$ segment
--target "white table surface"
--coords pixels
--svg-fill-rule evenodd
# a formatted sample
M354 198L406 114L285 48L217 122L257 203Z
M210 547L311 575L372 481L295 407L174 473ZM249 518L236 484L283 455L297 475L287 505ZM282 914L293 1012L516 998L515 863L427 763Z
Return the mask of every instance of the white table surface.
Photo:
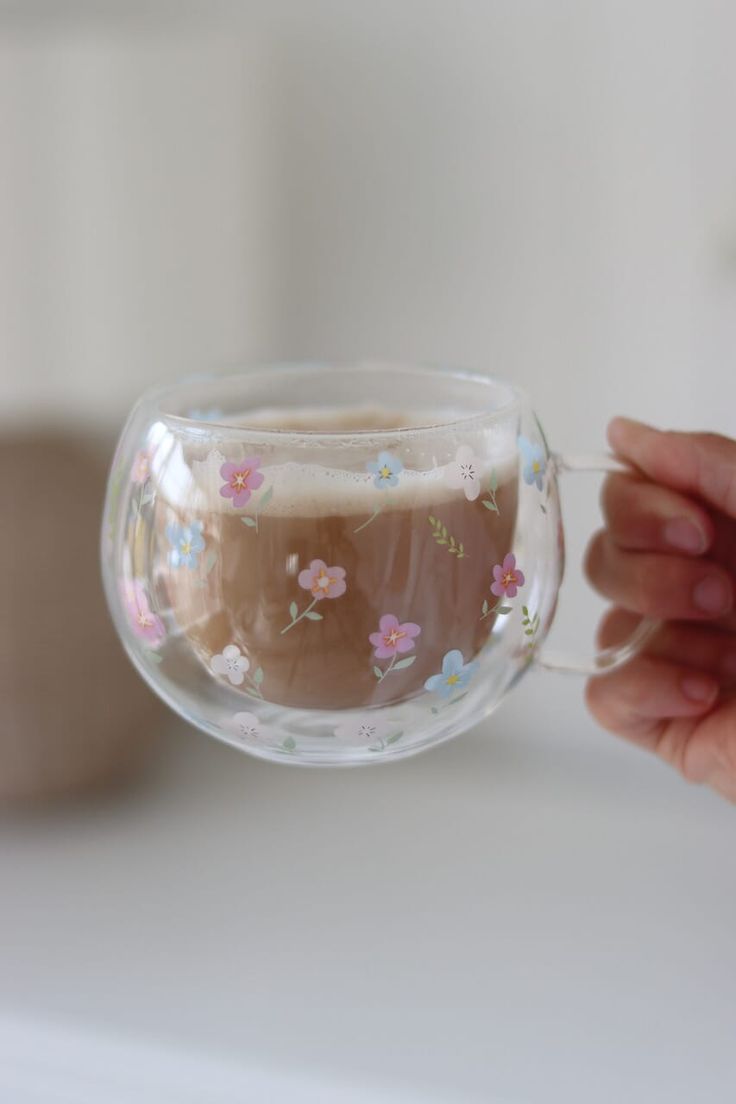
M0 1100L9 1104L255 1100L295 1102L503 1101L509 1104L708 1104L736 1098L736 812L712 794L688 786L649 757L597 731L583 713L579 683L540 674L527 679L484 728L428 754L390 767L328 772L264 765L173 722L153 771L142 785L104 800L1 820Z

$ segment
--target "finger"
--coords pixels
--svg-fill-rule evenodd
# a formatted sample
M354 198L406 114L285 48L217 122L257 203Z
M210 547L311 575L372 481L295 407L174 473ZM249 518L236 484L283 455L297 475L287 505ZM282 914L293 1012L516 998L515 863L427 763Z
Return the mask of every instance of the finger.
M722 688L736 684L736 639L732 634L707 625L678 622L668 622L662 624L654 636L650 638L645 647L646 654L697 670L709 673L719 680ZM598 629L597 638L600 647L610 647L618 644L631 635L641 620L639 616L616 607L605 614Z
M729 574L718 565L707 560L643 552L628 552L618 548L606 531L601 531L593 537L586 554L585 567L589 578L596 590L615 604L633 612L667 620L706 620L727 615L733 607L733 583Z
M706 510L694 501L676 492L633 476L617 474L608 477L603 485L601 500L603 514L612 539L619 547L627 549L685 553L691 555L701 555L709 549L714 538L714 524Z
M719 682L709 674L694 671L688 667L642 654L623 667L609 674L590 679L586 687L586 702L592 714L601 725L608 730L655 747L662 730L663 722L677 718L699 717L707 712L715 701L719 692Z
M652 480L688 495L696 495L711 506L736 520L736 441L715 434L699 433L664 432L627 418L615 418L608 427L608 441L619 456L629 461Z

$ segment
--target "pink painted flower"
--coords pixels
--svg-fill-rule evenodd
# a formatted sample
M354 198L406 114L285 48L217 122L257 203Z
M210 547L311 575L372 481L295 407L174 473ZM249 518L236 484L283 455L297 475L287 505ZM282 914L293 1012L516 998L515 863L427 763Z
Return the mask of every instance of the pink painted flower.
M379 621L379 631L369 634L369 640L375 651L375 657L379 659L391 658L397 654L402 654L412 650L414 646L414 640L421 632L420 626L412 622L400 623L394 614L384 614Z
M491 591L495 596L512 598L516 596L518 588L524 585L525 579L524 575L520 569L516 567L515 555L510 553L505 556L502 564L493 566L493 573L494 581L491 586Z
M150 458L147 450L141 450L136 454L131 471L131 481L136 484L141 485L145 483L150 475Z
M309 568L303 570L299 573L298 580L299 585L306 590L310 590L314 598L318 600L325 598L337 598L346 592L345 569L339 566L328 567L321 559L311 561Z
M232 499L233 507L240 508L246 505L250 498L252 492L260 487L264 480L264 475L259 470L261 462L260 457L249 457L238 463L226 462L220 467L220 475L226 481L220 489L220 496Z
M149 601L142 583L137 580L127 584L124 589L124 602L131 627L136 636L143 640L152 648L158 648L165 638L165 629L159 617L151 610Z

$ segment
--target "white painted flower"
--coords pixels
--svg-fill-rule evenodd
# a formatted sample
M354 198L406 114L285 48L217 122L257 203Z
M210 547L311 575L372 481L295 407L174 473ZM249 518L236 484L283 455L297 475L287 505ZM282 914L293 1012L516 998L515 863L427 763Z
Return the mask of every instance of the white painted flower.
M461 445L457 451L455 461L447 465L446 472L446 483L450 488L463 491L467 500L473 501L478 498L481 488L481 463L468 445Z
M250 740L257 739L260 734L260 725L257 717L253 714L249 712L237 712L232 719L232 726L237 737L246 740Z
M338 739L350 744L367 744L386 739L397 726L368 715L347 720L333 730Z
M224 648L222 653L211 657L211 669L217 676L225 676L232 685L239 686L244 682L246 672L249 670L250 664L249 660L241 654L240 649L233 643Z

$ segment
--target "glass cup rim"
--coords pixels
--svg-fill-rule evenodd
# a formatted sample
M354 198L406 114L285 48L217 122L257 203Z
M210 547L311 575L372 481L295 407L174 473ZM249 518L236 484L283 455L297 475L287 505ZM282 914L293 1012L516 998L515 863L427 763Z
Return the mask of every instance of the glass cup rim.
M234 438L246 438L250 441L307 441L311 443L324 439L336 444L357 440L390 440L434 432L461 431L507 419L521 408L525 395L518 387L503 378L486 373L425 363L384 361L329 362L314 361L291 361L287 362L267 362L225 370L191 374L173 382L150 389L141 396L138 406L149 408L153 416L173 429L198 436L214 432ZM425 423L390 428L341 430L272 428L253 427L234 423L226 419L194 417L165 410L165 403L180 394L187 388L210 383L220 385L256 377L292 374L302 377L318 373L351 374L358 375L366 371L392 373L400 372L426 379L453 379L461 383L505 389L510 398L500 405L466 415Z

